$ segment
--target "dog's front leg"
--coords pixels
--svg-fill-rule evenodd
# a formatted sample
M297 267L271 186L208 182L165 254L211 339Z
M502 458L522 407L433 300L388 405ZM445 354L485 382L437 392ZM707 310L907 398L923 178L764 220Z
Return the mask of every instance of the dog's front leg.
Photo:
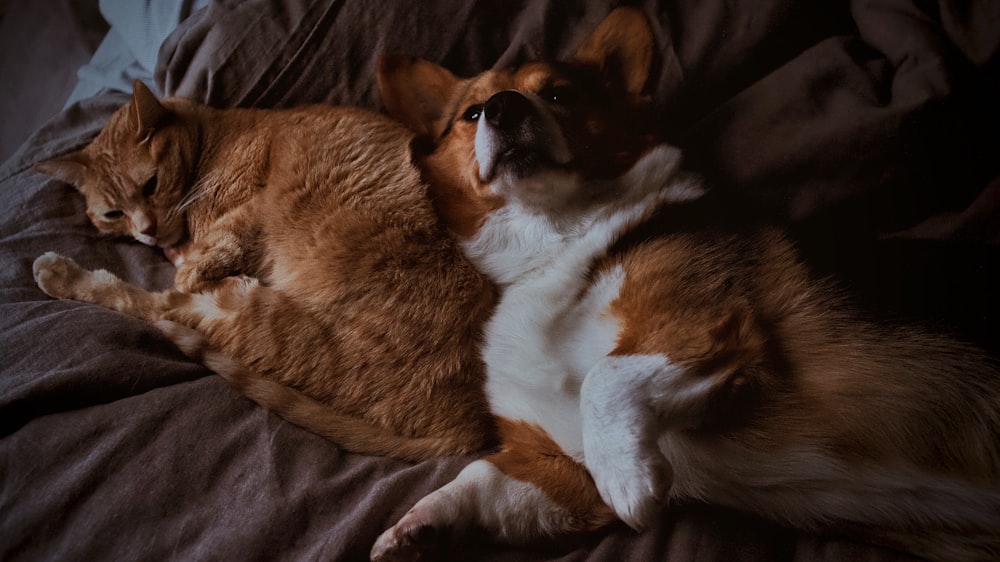
M380 536L371 551L371 559L381 561L420 560L435 549L445 532L457 536L475 525L499 540L512 543L523 543L536 538L597 529L613 521L615 516L602 501L587 470L579 463L563 452L545 432L536 426L517 421L499 420L499 433L504 448L500 452L471 463L453 481L419 501L398 523Z
M453 481L422 499L393 526L379 537L371 552L371 560L376 561L421 560L436 549L446 534L457 537L475 526L487 529L501 539L508 539L531 533L532 522L527 514L532 504L545 503L539 491L528 484L508 478L487 460L477 460L465 468Z

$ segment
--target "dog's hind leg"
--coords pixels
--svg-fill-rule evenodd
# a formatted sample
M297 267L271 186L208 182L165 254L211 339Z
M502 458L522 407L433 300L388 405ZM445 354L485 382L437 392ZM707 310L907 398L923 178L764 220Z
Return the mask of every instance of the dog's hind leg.
M606 357L589 372L581 388L581 408L585 461L603 498L624 522L636 529L642 529L659 513L673 476L671 466L659 449L658 440L664 428L699 427L714 405L726 405L726 399L741 383L739 369L698 370L671 363L664 355L622 355Z
M615 520L614 514L602 501L585 467L564 453L541 428L526 423L499 419L498 428L503 446L502 451L469 464L453 481L422 499L395 525L380 536L371 552L371 560L417 560L434 550L445 532L460 534L467 528L478 527L500 540L513 543L523 543L537 538L598 529Z

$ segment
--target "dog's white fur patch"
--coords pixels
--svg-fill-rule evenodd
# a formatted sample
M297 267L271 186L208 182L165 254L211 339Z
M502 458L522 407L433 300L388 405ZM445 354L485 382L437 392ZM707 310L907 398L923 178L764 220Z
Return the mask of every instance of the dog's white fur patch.
M650 151L626 174L602 187L617 195L612 202L581 209L566 203L581 214L571 227L526 207L521 201L515 199L489 216L477 235L464 243L467 254L498 283L505 288L496 312L487 326L484 353L488 374L486 390L495 415L535 423L544 428L567 453L581 460L584 452L580 411L580 387L591 368L613 349L619 329L618 322L609 313L609 305L617 296L624 276L621 268L612 268L594 282L585 277L590 266L623 231L647 215L663 201L687 200L702 194L698 183L678 174L679 150L662 145ZM565 176L560 181L580 182L576 176ZM583 189L578 183L569 189Z

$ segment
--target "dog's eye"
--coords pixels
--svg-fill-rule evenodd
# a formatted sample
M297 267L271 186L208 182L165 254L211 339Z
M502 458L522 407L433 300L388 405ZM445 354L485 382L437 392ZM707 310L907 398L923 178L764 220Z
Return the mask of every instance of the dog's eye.
M155 192L157 187L157 176L154 174L144 185L142 191L143 197L147 198L151 197Z
M572 87L566 86L551 86L541 90L538 94L542 99L550 103L565 106L569 106L575 104L578 98L577 92Z
M108 220L116 220L124 216L124 212L120 210L112 210L104 213L104 218Z
M474 122L478 120L483 110L483 104L475 104L467 108L462 115L462 120L469 122Z

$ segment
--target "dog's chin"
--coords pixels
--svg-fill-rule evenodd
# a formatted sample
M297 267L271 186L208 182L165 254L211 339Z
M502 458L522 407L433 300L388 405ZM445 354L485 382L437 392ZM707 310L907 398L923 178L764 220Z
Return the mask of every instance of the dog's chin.
M529 212L545 214L565 208L579 191L579 177L569 166L553 162L541 155L541 157L523 158L499 161L492 169L491 179L487 181L491 193L502 197L509 202L516 202L520 208Z
M490 158L486 159L487 165L480 168L480 179L485 183L493 183L498 181L509 182L517 182L545 172L563 169L566 164L558 162L542 149L525 147L512 147L506 149Z
M531 176L552 165L550 160L539 152L523 149L510 149L499 156L495 161L489 173L489 182L501 176L514 180L522 179Z

